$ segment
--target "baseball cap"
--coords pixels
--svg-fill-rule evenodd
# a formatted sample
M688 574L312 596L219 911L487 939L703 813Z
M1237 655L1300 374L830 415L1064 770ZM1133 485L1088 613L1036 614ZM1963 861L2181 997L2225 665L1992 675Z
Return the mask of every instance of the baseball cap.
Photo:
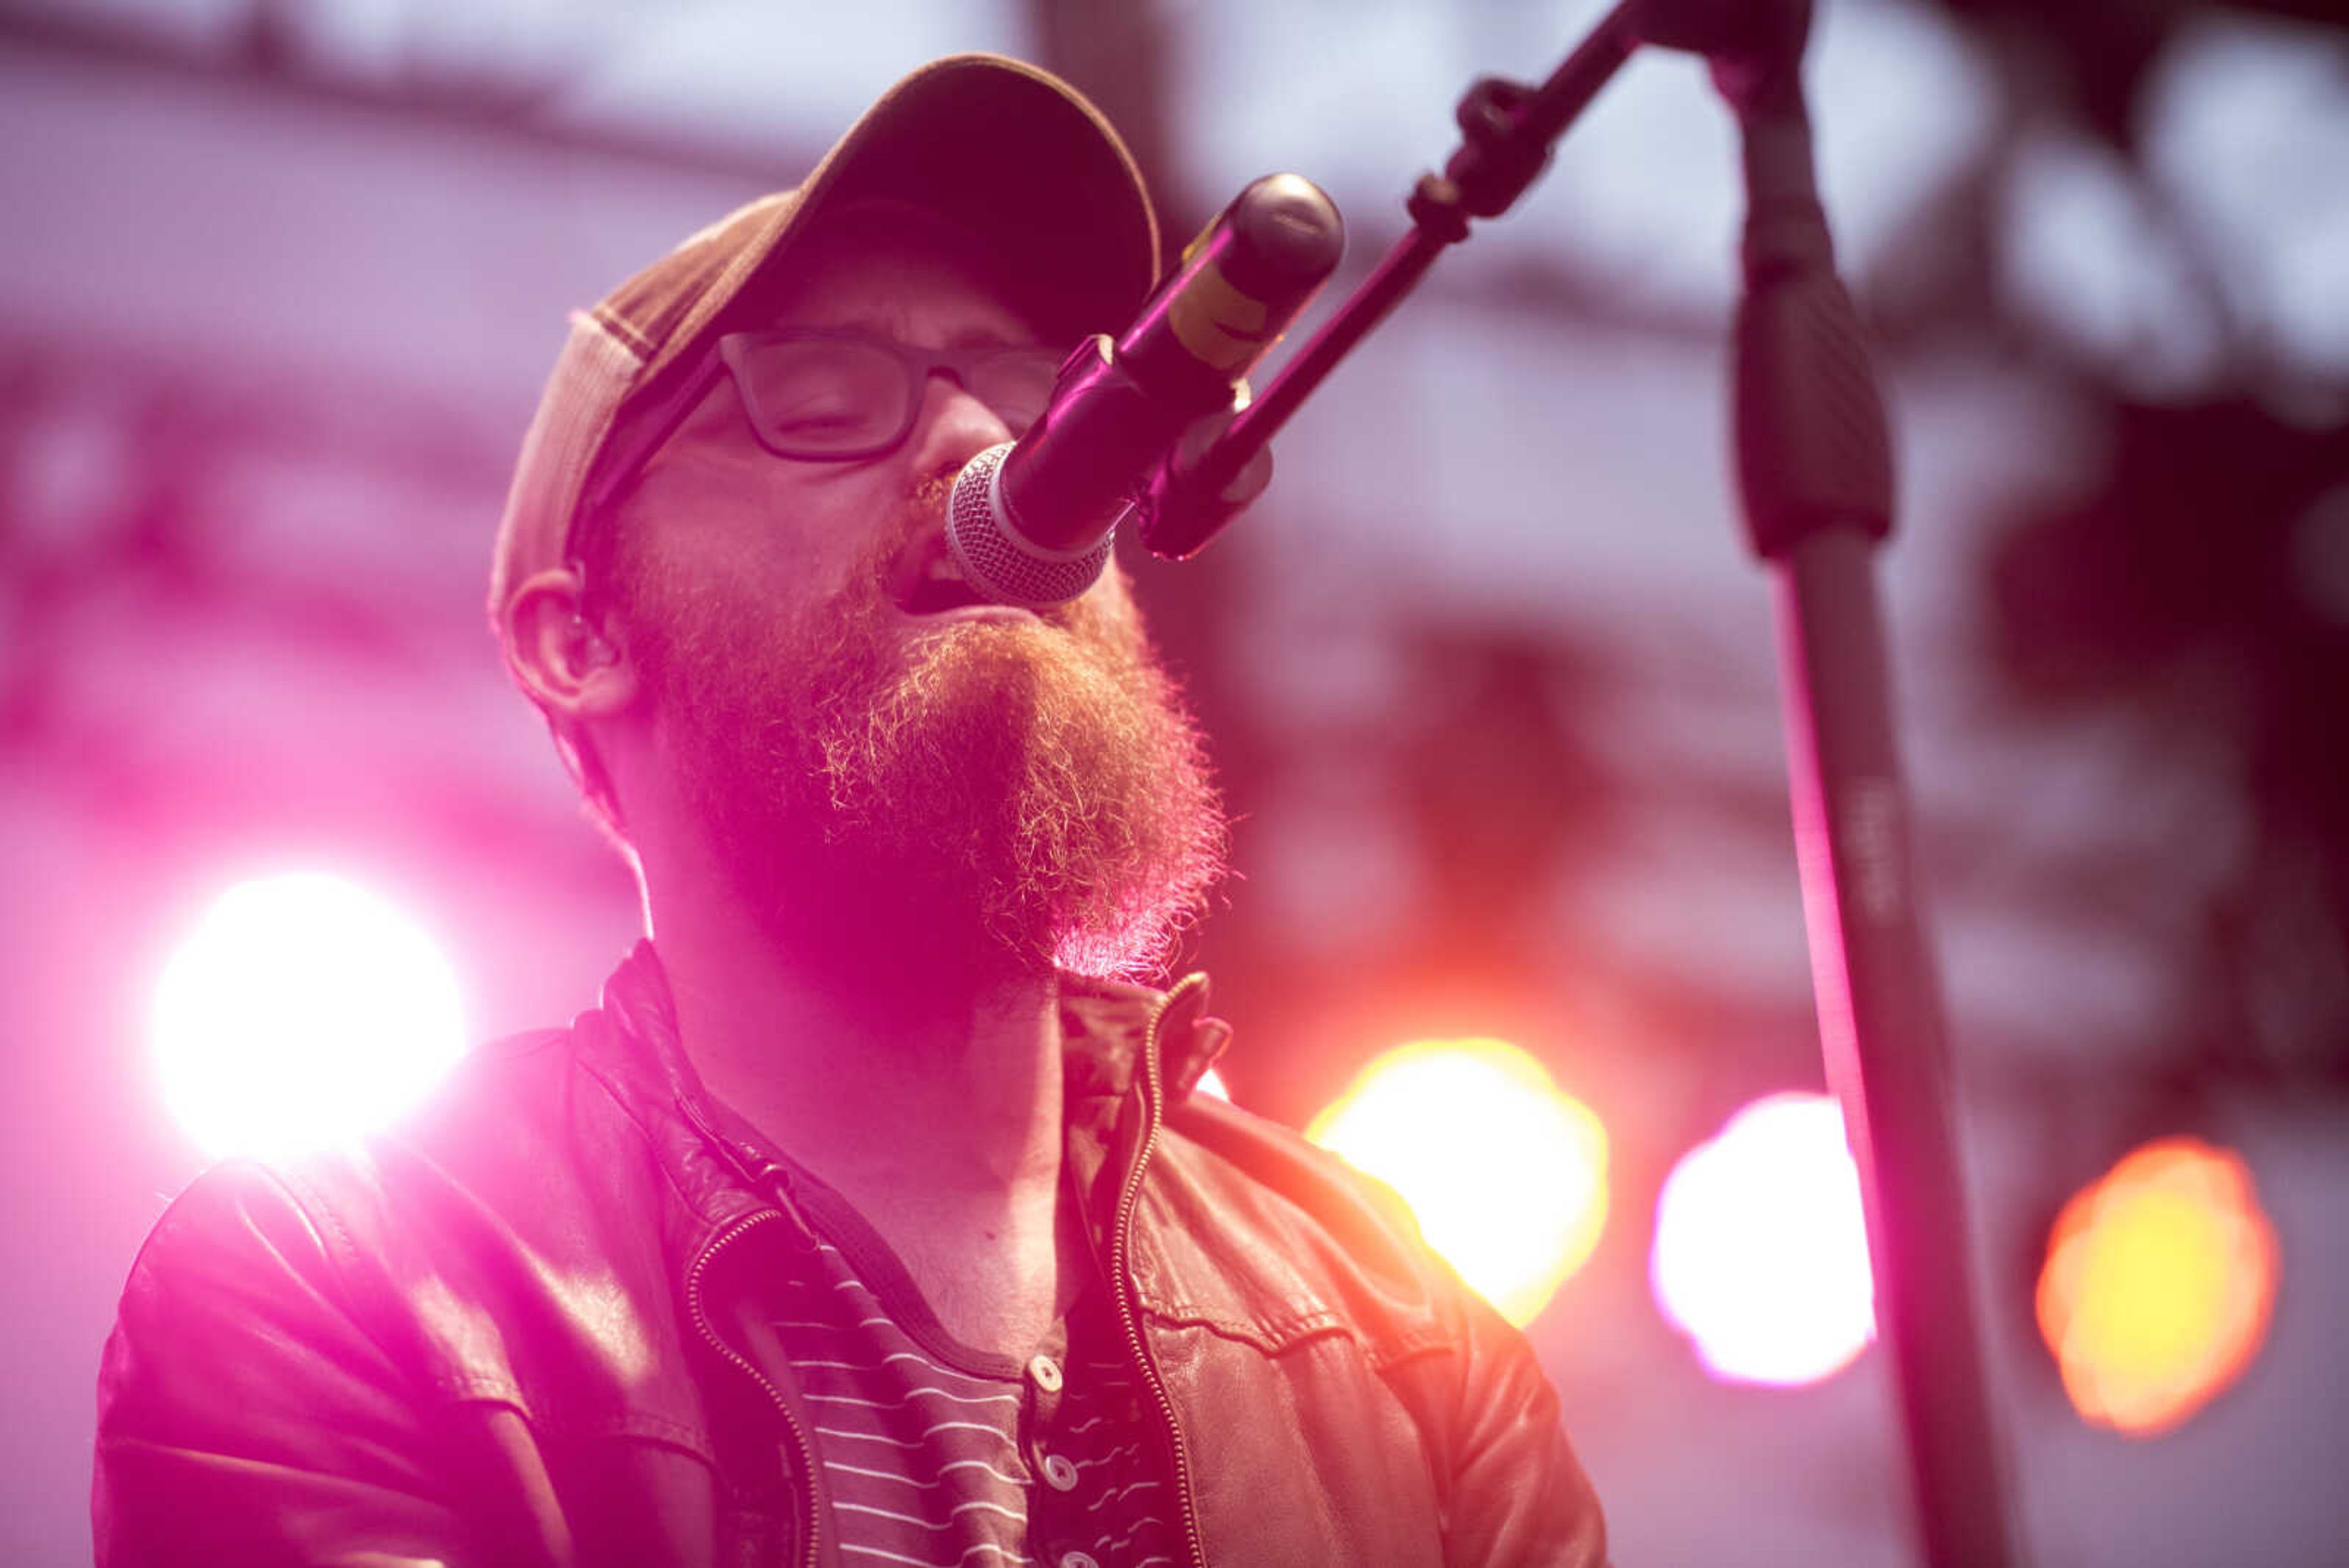
M936 60L897 81L842 136L799 187L761 197L723 217L621 285L594 308L575 313L519 457L493 551L489 610L505 646L504 611L516 587L537 571L565 564L582 497L598 459L626 413L691 372L705 346L735 325L761 283L828 213L873 200L907 202L968 230L993 257L1015 304L1055 340L1123 328L1150 292L1158 263L1157 223L1133 159L1102 114L1071 86L1041 69L1000 56L968 54Z

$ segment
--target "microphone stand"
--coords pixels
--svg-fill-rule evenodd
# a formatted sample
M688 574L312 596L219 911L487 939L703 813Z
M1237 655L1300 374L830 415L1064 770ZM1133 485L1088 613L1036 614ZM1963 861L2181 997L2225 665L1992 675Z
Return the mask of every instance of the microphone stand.
M1440 173L1423 174L1405 204L1414 225L1290 360L1266 391L1240 410L1201 454L1172 453L1134 503L1139 535L1146 547L1164 559L1185 559L1196 553L1260 491L1268 472L1261 463L1249 467L1335 365L1419 283L1445 248L1468 237L1471 218L1495 218L1506 211L1547 168L1552 145L1629 58L1640 42L1630 23L1640 0L1622 0L1537 89L1495 77L1477 80L1457 104L1454 118L1464 137Z
M1414 225L1258 399L1195 458L1170 457L1136 504L1144 545L1170 559L1193 555L1252 496L1248 464L1335 365L1479 219L1505 213L1547 166L1550 146L1644 40L1712 54L1715 84L1739 118L1749 203L1741 250L1744 288L1733 334L1736 471L1750 544L1773 570L1795 837L1824 1058L1861 1178L1878 1317L1894 1362L1921 1546L1929 1568L2002 1568L2014 1561L1978 1338L1938 982L1916 903L1908 803L1897 754L1872 552L1891 532L1892 480L1886 418L1857 312L1838 276L1813 175L1810 128L1798 77L1809 3L1682 5L1623 0L1537 89L1490 78L1475 84L1457 107L1464 140L1439 174L1423 176L1406 205Z
M1834 268L1832 244L1815 187L1809 120L1792 57L1775 73L1744 72L1716 59L1714 80L1740 119L1748 202L1741 250L1744 288L1733 330L1735 460L1749 544L1773 569L1793 814L1825 1063L1861 1175L1878 1316L1894 1361L1925 1561L1935 1568L2000 1568L2014 1560L1973 1312L1962 1180L1951 1126L1950 1073L1937 977L1917 905L1908 800L1897 753L1873 551L1891 532L1893 489L1886 418L1857 314Z

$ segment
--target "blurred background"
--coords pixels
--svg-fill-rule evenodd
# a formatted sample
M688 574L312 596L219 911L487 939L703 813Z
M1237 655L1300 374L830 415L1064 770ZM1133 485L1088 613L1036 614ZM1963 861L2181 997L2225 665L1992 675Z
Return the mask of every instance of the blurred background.
M1479 73L1540 79L1600 14L1590 0L15 0L0 5L0 1319L9 1349L0 1460L0 1561L83 1562L96 1356L140 1237L208 1156L167 1071L172 974L232 888L290 874L358 891L442 969L346 994L347 1011L385 1017L429 991L469 1040L569 1017L636 930L632 884L586 826L533 717L507 690L481 614L487 550L512 456L572 308L747 196L792 182L887 81L937 53L999 48L1061 70L1102 102L1138 151L1179 239L1257 174L1288 168L1325 185L1352 226L1344 287L1401 232L1410 182L1453 148L1452 104ZM1807 74L1840 261L1877 337L1898 428L1901 516L1883 564L1901 722L1949 1012L1982 1324L2023 1537L2041 1568L2341 1563L2349 1550L2349 36L2324 1L1823 0ZM1627 1565L1912 1562L1894 1386L1849 1293L1847 1171L1748 1132L1823 1088L1787 813L1766 573L1744 553L1725 473L1723 348L1740 204L1733 130L1692 60L1635 59L1516 212L1453 254L1290 427L1269 497L1199 561L1136 568L1219 748L1242 876L1194 946L1239 1035L1221 1071L1237 1102L1304 1127L1392 1047L1457 1040L1526 1099L1556 1090L1569 1131L1568 1253L1520 1302ZM1467 1170L1494 1120L1422 1094L1405 1143ZM1472 1202L1503 1234L1538 1204Z

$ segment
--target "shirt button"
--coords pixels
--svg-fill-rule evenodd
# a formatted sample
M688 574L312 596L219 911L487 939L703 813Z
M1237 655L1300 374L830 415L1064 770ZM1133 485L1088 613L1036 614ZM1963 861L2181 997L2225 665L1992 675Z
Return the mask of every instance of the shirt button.
M1027 1366L1028 1375L1040 1390L1046 1393L1055 1393L1062 1387L1064 1380L1062 1369L1055 1360L1047 1355L1039 1354L1031 1358Z
M1066 1493L1078 1484L1079 1477L1076 1466L1064 1456L1055 1453L1045 1456L1042 1466L1045 1480L1056 1490ZM1064 1564L1070 1560L1064 1557L1062 1561Z
M1072 1551L1062 1555L1059 1560L1059 1568L1097 1568L1096 1560L1087 1553L1081 1551Z

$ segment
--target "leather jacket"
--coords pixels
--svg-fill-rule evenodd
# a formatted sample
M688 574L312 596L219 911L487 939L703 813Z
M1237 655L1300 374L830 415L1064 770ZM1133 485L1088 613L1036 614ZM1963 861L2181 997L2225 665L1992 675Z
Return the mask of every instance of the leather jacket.
M796 1396L760 1350L755 1284L801 1226L758 1135L703 1091L679 1045L658 961L640 948L574 1025L485 1046L399 1133L295 1162L222 1164L170 1206L133 1266L103 1362L93 1515L100 1564L630 1565L833 1563L826 1501ZM1171 1444L1182 1532L1193 1563L1599 1564L1605 1543L1598 1504L1563 1436L1556 1400L1526 1343L1431 1257L1394 1199L1288 1132L1188 1091L1228 1032L1203 1014L1205 979L1193 975L1164 993L1070 978L1062 989L1071 1106L1066 1159L1145 1391L1142 1417Z

